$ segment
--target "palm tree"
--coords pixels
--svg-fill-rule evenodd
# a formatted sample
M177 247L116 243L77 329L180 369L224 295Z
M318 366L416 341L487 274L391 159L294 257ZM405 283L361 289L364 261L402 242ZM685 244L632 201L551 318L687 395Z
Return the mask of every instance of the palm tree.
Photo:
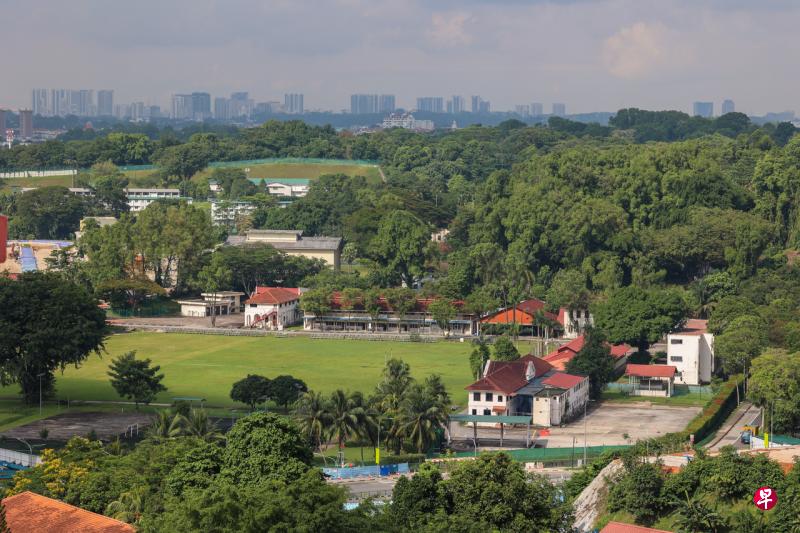
M380 411L387 414L396 414L399 410L404 396L408 388L412 381L409 365L398 359L390 359L386 364L383 373L383 378L377 387L375 397Z
M717 511L696 498L689 498L688 492L685 492L685 501L679 499L679 510L678 517L676 522L682 532L691 533L714 533L727 530L729 526L726 520Z
M183 417L184 435L197 437L203 440L208 441L218 440L223 438L216 423L209 418L205 409L191 409L187 416Z
M426 387L415 385L410 388L403 402L402 409L396 421L397 438L401 436L411 441L418 453L423 453L430 449L436 439L436 431L445 425L447 418L447 407L443 404L442 399Z
M167 410L160 410L153 419L152 425L149 431L149 436L159 439L166 439L178 437L182 434L183 417L177 413L174 414Z
M359 435L359 421L364 413L363 407L355 407L350 396L341 389L337 389L331 395L328 405L329 409L330 422L329 437L336 440L340 451L344 446L344 442L353 436Z
M301 429L308 437L311 441L315 449L319 449L321 445L323 437L330 425L330 415L326 401L322 394L312 391L308 391L302 395L298 402L295 412L295 416Z
M117 500L110 502L107 506L104 513L107 516L134 525L138 523L144 510L144 501L146 493L146 488L139 486L127 492L122 493Z

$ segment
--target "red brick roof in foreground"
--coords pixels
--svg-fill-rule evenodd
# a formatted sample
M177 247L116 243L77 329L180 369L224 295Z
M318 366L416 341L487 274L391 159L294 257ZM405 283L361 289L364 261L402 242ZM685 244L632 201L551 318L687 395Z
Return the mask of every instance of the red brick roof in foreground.
M27 491L4 499L3 503L6 509L6 520L10 530L14 533L120 533L135 533L135 528L129 524L67 504L56 500Z
M639 377L661 377L670 378L674 376L677 370L675 366L665 365L654 365L632 364L628 364L626 367L625 375Z
M570 389L581 383L587 378L583 376L578 376L560 372L558 372L543 380L542 383L550 386L565 389Z
M672 533L670 531L649 528L641 526L611 521L599 533Z
M300 296L300 290L296 288L264 287L256 287L255 291L245 303L248 304L254 304L275 305L292 302L298 300Z

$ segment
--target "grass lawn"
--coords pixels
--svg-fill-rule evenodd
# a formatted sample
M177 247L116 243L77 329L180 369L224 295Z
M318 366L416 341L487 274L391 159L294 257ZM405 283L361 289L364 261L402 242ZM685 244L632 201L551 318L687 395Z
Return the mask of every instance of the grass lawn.
M648 402L659 405L676 406L705 406L713 397L713 393L706 394L698 393L688 393L670 397L657 397L631 396L624 392L618 391L604 390L602 396L603 401L627 403L640 402Z
M229 396L231 385L249 373L274 377L281 374L290 374L305 381L311 389L327 393L339 388L370 393L380 378L385 359L393 357L402 359L410 365L412 374L420 380L432 373L440 374L455 403L466 404L467 395L463 388L471 382L468 360L471 345L445 342L424 343L265 337L244 337L137 332L114 335L107 340L107 351L102 358L92 355L80 369L68 368L63 375L58 374L57 395L60 399L81 400L120 400L108 381L107 371L112 357L136 349L138 357L152 359L153 363L160 365L165 377L163 383L169 390L159 395L157 402L170 402L172 397L187 396L206 398L211 406L236 406ZM19 389L17 385L3 388L0 395L7 397L15 395Z
M9 190L13 187L36 187L55 186L72 187L73 180L73 176L67 175L61 176L40 177L20 178L12 178L0 179L0 190Z

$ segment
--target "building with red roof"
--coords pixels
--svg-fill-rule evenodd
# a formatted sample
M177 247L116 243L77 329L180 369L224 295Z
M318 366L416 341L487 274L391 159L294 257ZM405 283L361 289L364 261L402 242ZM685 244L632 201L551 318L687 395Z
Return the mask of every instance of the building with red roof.
M32 492L26 491L2 500L6 514L6 522L10 531L14 533L76 533L135 533L136 529L132 525L55 500Z
M677 370L675 366L664 365L627 364L625 374L629 379L629 383L631 387L630 394L638 396L655 396L668 397L672 395L674 388L674 383Z
M299 323L302 319L302 314L299 308L301 290L297 288L269 287L257 286L251 295L244 303L245 315L245 327L279 331L289 326Z
M547 304L542 300L535 298L520 301L517 305L503 308L488 314L480 319L481 329L491 331L491 325L503 325L516 324L521 334L529 334L543 336L553 323L557 324L562 336L570 339L575 338L579 335L589 326L593 324L593 318L589 311L584 309L578 310L571 310L564 308L560 308L557 314L550 312L546 310ZM544 324L540 317L546 318Z
M334 292L331 296L329 308L323 315L318 315L308 310L304 310L303 321L305 330L335 331L379 333L444 333L428 308L438 298L415 298L411 301L408 310L402 313L393 307L391 299L381 295L371 302L363 302L366 295L362 293L350 296L340 292ZM446 328L448 333L460 336L471 336L478 334L478 319L474 314L464 310L464 301L456 300L452 301L455 311Z
M530 416L534 425L548 427L560 424L579 415L587 402L589 389L588 377L572 375L555 370L552 365L543 359L532 355L528 355L513 362L487 361L482 376L477 381L466 387L468 394L468 414L492 416Z
M572 360L575 356L583 347L585 340L584 334L576 338L561 346L544 356L543 358L555 368L559 370L565 370L567 363ZM615 361L615 368L621 373L629 355L634 349L630 346L626 344L621 344L617 345L609 345L611 355Z
M668 363L675 366L677 370L676 382L689 385L698 385L710 382L713 374L715 365L714 346L714 335L707 331L707 320L693 319L688 319L682 326L675 331L667 335L667 351Z

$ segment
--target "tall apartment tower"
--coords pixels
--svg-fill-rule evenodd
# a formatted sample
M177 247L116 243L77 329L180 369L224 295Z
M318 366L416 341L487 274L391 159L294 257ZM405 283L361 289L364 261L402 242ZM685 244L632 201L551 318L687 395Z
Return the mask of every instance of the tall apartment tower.
M705 118L712 118L714 114L713 110L714 106L713 102L704 102L698 101L693 103L693 115Z
M32 110L35 115L46 116L52 116L52 110L50 105L49 92L47 89L32 89Z
M284 112L291 114L302 114L304 111L304 95L301 93L286 93L284 96Z
M32 139L33 135L33 113L31 109L25 110L19 110L20 132L20 137L23 139Z
M464 112L465 108L465 102L463 97L458 95L453 95L451 99L447 103L447 112L451 114L456 114Z
M531 116L542 116L544 113L543 108L544 110L543 105L542 103L535 102L530 104L530 108Z
M97 116L112 116L114 111L113 96L113 90L98 90L97 95Z
M727 99L722 102L721 109L721 113L722 115L735 112L735 102L729 99Z
M440 113L444 112L444 97L418 97L416 100L417 103L416 108L418 111L425 112Z
M563 103L553 103L552 108L552 115L560 117L566 116L566 105Z
M193 114L192 95L188 94L173 94L171 101L171 111L170 116L174 119L187 119L192 118Z

